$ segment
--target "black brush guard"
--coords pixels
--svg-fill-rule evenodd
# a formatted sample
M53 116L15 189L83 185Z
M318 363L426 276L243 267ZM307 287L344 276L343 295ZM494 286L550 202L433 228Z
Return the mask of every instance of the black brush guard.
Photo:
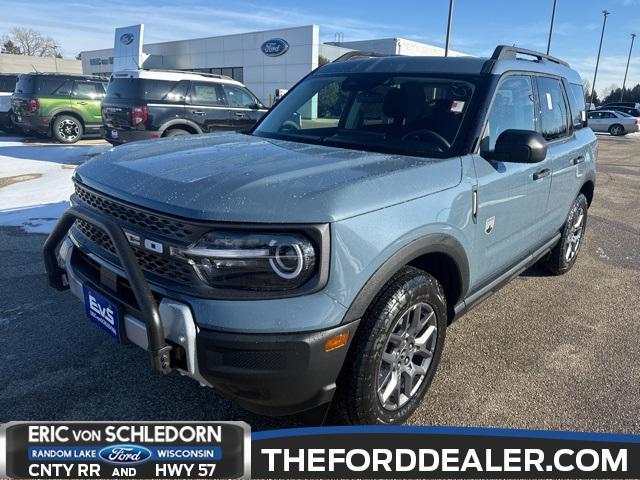
M134 253L122 230L115 222L104 216L81 206L72 206L62 216L45 242L43 247L44 261L49 283L54 288L61 291L69 288L66 272L58 265L57 252L58 247L76 220L80 219L102 229L110 238L112 242L143 316L142 320L146 326L148 341L148 351L150 363L152 368L162 373L169 373L174 369L171 365L171 346L166 343L162 324L157 303L141 270Z

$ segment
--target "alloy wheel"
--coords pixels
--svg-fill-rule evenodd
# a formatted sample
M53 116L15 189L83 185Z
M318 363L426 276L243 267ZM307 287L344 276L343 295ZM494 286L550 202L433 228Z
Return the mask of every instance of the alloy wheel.
M570 263L575 257L577 255L583 234L584 228L585 214L584 210L581 206L577 211L575 217L576 219L571 227L571 230L565 242L565 260Z
M437 319L433 309L428 303L418 303L410 308L398 318L387 339L378 370L377 394L381 405L387 410L395 411L405 405L417 392L425 379L436 348L437 336Z
M73 141L78 137L79 133L79 127L77 123L69 119L65 119L58 123L58 128L57 128L59 135L63 138L68 141Z

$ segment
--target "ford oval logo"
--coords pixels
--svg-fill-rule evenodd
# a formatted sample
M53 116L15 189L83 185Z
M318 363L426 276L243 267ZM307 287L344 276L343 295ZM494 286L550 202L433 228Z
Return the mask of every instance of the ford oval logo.
M275 38L266 41L262 44L261 49L264 54L271 57L275 57L280 56L287 52L289 48L289 44L283 39L279 38Z
M105 462L115 465L133 465L143 463L151 458L152 454L149 449L136 445L122 444L120 445L114 445L103 448L98 452L98 456Z
M128 45L132 43L134 39L134 35L130 33L125 33L120 36L120 42L125 45Z

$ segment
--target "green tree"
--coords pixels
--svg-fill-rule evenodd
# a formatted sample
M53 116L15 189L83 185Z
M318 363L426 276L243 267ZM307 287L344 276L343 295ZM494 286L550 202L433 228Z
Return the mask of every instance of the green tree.
M5 39L0 50L0 53L10 54L14 54L18 55L22 54L22 53L19 47L14 44L10 39Z

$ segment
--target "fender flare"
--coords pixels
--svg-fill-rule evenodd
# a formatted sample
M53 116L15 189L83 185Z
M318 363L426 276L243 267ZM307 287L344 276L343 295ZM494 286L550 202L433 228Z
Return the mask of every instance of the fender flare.
M82 115L77 111L72 109L66 108L58 108L50 113L49 117L50 119L49 124L49 128L53 127L54 118L60 115L67 115L75 117L79 119L84 127L86 126L86 121Z
M160 127L158 131L159 136L162 136L166 130L173 126L186 125L194 129L199 134L204 133L201 128L198 124L190 120L182 118L177 119L173 119L167 122Z
M445 254L453 260L457 268L461 290L457 303L463 300L468 290L469 280L469 266L466 253L459 241L450 235L442 233L435 233L423 236L409 243L396 252L381 265L362 287L351 304L344 318L343 323L353 321L361 318L380 290L393 276L400 269L412 261L426 254L433 253Z

